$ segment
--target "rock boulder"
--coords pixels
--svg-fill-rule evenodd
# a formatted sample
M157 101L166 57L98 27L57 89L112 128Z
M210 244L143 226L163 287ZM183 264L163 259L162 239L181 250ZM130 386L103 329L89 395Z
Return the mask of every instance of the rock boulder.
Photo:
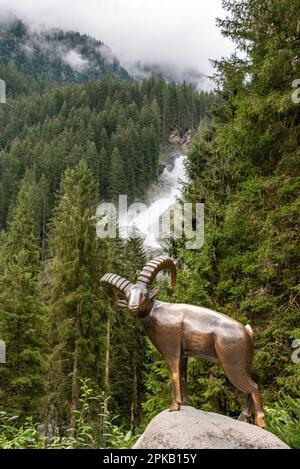
M223 415L201 411L189 406L182 406L181 411L170 412L166 410L158 414L150 423L144 432L134 446L134 449L245 449L288 449L288 446L273 434L254 425L239 421Z

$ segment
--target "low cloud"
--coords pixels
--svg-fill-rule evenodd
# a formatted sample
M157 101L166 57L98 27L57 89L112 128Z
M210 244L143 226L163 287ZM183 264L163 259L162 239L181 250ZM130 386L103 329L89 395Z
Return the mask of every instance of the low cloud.
M71 49L66 53L61 56L62 60L70 66L74 71L81 72L88 67L89 63L88 60L84 59L75 49Z
M113 63L117 58L110 47L105 44L102 44L101 46L97 48L97 50L101 55L109 64L113 64Z
M140 79L147 78L153 74L159 76L163 76L166 80L171 81L178 83L186 82L192 84L195 88L200 90L206 87L206 79L204 75L200 71L193 67L183 68L177 67L176 64L171 64L162 63L164 64L154 63L145 63L137 62L133 64L128 64L128 70L131 75L135 76Z
M114 53L125 67L133 68L138 61L145 67L155 65L172 69L179 77L185 75L187 71L193 70L193 74L201 76L213 73L209 59L216 59L230 54L234 48L232 43L226 38L222 37L215 23L215 18L219 16L224 17L225 13L222 9L221 0L156 0L72 0L21 0L0 0L0 8L1 16L13 13L36 28L49 28L58 27L68 30L76 30L82 33L88 34L105 43L112 50L111 61ZM76 66L81 62L74 59L73 62Z
M49 41L47 36L46 36L40 32L36 32L29 29L27 39L25 43L20 46L24 53L30 58L37 49L48 55L47 56L50 60L54 60L59 59L71 67L73 71L80 73L89 67L89 61L83 57L80 52L75 49L70 49L65 45L56 41ZM51 30L46 34L51 36Z

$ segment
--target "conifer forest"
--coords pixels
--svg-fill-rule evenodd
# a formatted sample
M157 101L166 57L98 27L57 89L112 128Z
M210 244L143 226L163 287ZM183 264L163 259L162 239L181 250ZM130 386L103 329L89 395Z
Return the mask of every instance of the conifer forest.
M144 333L141 323L111 301L98 281L107 272L115 272L133 282L151 256L145 248L141 237L100 239L96 232L96 208L102 202L116 202L120 194L126 194L130 203L143 202L147 194L156 188L168 155L179 150L169 137L175 132L180 137L191 134L184 162L187 179L182 185L181 202L204 203L205 235L202 249L188 250L184 239L170 239L164 251L177 262L177 286L172 290L166 277L157 277L160 300L203 306L214 309L252 327L255 333L255 350L252 375L261 389L268 429L293 448L300 448L300 245L299 241L300 187L300 29L298 0L223 0L224 18L217 20L220 33L235 44L235 54L214 61L213 88L209 91L202 90L187 81L170 80L161 73L152 73L142 79L133 76L117 58L108 59L106 47L101 41L75 31L57 30L33 33L22 18L10 21L0 18L0 79L6 82L6 103L0 103L0 339L5 342L6 362L0 364L0 448L130 448L154 416L169 406L172 394L171 378L166 364ZM189 406L237 418L245 403L245 395L232 386L219 364L191 357L188 364ZM75 68L62 58L62 51L68 58L75 49L89 66Z

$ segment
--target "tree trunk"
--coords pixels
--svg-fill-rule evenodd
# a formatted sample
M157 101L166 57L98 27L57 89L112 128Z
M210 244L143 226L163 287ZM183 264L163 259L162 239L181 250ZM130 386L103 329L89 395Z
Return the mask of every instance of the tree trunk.
M77 409L79 396L78 389L78 373L79 351L79 327L80 321L79 321L81 310L81 306L80 301L77 305L75 328L75 339L74 356L72 376L71 391L71 398L70 411L71 413L70 418L71 436L75 437L75 433L76 417L75 412Z
M133 355L133 384L132 395L131 416L131 427L134 429L136 425L137 413L138 392L138 388L137 369L137 360L136 353L134 350Z
M107 395L109 396L110 392L110 378L109 380L110 372L110 345L111 325L111 317L110 308L108 311L107 321L106 342L105 364L105 390Z
M43 199L43 205L42 224L42 246L41 253L42 263L45 259L45 249L46 231L46 205L45 196Z
M106 342L105 363L104 385L106 397L110 396L110 348L111 326L111 313L110 308L108 308L107 319ZM105 448L106 442L106 436L105 438L106 430L106 416L108 412L108 403L107 399L105 399L103 408L103 412L104 416L102 419L101 427L102 439L102 443Z

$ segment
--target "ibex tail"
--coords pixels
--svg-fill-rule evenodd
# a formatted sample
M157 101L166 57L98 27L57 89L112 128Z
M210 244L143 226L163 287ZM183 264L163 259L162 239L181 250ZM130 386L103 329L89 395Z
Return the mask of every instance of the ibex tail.
M253 342L254 342L254 338L255 336L253 331L250 325L248 323L245 327L252 341Z

